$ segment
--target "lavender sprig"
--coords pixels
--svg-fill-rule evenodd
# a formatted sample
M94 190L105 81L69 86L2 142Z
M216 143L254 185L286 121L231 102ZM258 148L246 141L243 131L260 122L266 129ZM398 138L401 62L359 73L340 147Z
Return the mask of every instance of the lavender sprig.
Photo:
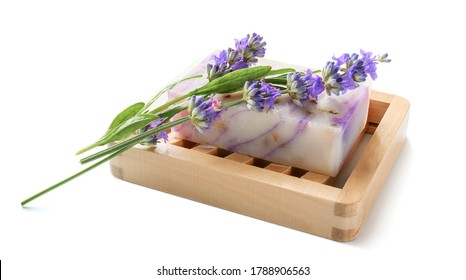
M344 94L347 90L351 90L357 88L361 82L365 81L368 75L370 75L372 80L377 79L377 68L376 66L379 62L384 63L388 63L392 61L388 58L388 54L378 55L373 56L371 52L366 52L361 49L359 54L354 53L350 55L346 53L337 58L334 56L332 61L328 62L322 71L326 91L329 95L333 94L337 95Z
M218 56L211 56L215 64L207 64L207 78L211 81L235 70L247 68L258 62L258 57L264 57L265 53L265 48L266 42L263 42L263 37L255 33L251 37L248 33L246 37L239 40L235 40L236 49L229 48L220 52Z
M332 61L328 61L321 71L321 76L310 70L303 72L289 72L284 79L287 92L291 99L296 105L301 106L312 98L317 101L320 94L324 91L329 95L337 95L344 94L349 90L357 88L361 82L366 81L368 74L374 81L377 77L376 68L377 63L387 63L392 60L388 58L388 54L378 55L373 56L371 52L365 52L361 50L359 55L354 53L350 55L346 53L337 58L334 56ZM270 80L280 84L282 80L281 78L274 78Z
M257 57L264 57L265 53L265 48L266 42L262 42L263 37L255 33L251 37L248 33L247 37L240 40L236 40L236 46L237 50L241 56L243 61L250 65L253 63L257 63L258 61Z

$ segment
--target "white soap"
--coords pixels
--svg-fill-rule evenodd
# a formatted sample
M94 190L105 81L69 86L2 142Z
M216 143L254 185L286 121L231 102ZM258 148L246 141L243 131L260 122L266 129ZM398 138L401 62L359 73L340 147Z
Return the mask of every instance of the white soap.
M221 118L213 123L211 129L200 134L190 122L175 127L173 131L177 137L196 142L215 146L220 148L273 162L296 167L331 176L336 176L350 151L364 129L367 119L369 100L368 83L364 83L354 90L348 91L344 95L336 96L328 96L325 92L320 95L318 102L308 102L302 107L296 106L287 95L277 99L273 111L259 113L249 110L244 103L230 108L222 113ZM202 78L188 81L178 86L169 92L169 100L181 95L207 83L206 79ZM189 74L205 74L205 67L208 58L192 68ZM270 65L275 69L287 67L291 65L263 59L261 64ZM242 97L242 93L230 95L217 95L214 97L226 102ZM301 71L307 68L293 66L296 70Z

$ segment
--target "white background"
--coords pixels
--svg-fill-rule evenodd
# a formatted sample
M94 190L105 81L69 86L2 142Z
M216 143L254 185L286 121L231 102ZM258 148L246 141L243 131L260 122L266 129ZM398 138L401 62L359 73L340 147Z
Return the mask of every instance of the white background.
M184 1L17 1L0 1L0 163L0 258L2 262L2 279L162 279L154 274L160 266L207 267L212 266L248 269L252 266L311 266L311 276L303 279L395 279L401 278L464 279L465 224L464 133L465 88L464 79L464 13L455 1L342 1ZM373 85L374 89L403 96L412 103L407 142L358 240L348 243L338 243L123 182L112 177L106 165L32 203L24 210L19 203L25 198L79 169L74 152L99 137L115 114L129 104L147 99L196 60L214 50L233 46L233 40L253 32L261 33L267 42L267 58L320 68L333 54L356 52L361 48L378 53L388 52L394 62L379 67L379 78ZM258 279L270 279L275 277L250 277ZM197 279L174 277L169 279Z

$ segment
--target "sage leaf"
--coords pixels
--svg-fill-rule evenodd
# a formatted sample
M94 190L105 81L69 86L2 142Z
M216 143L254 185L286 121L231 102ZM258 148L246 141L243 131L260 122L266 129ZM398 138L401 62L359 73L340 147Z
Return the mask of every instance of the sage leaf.
M138 102L128 107L118 114L113 120L108 129L107 133L114 129L121 124L135 116L144 106L145 104L142 102Z
M138 102L128 107L122 111L114 118L106 132L98 141L78 151L76 154L77 155L81 154L85 152L98 146L104 145L108 143L105 139L109 138L120 125L125 122L132 118L146 105L142 102Z
M100 146L116 141L123 139L129 136L132 132L137 130L145 126L158 119L159 119L159 116L152 114L140 114L142 115L137 115L127 120L114 129L107 135L105 137L98 141L98 145Z

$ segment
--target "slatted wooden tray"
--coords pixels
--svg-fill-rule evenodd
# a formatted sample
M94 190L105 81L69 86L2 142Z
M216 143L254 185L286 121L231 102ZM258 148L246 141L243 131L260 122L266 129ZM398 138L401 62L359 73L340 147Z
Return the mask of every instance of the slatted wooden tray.
M235 212L337 241L349 241L356 238L380 192L405 141L409 111L409 102L399 96L372 91L371 96L368 120L365 133L372 135L351 173L340 189L332 185L332 178L293 167L280 165L215 148L173 138L170 143L162 144L150 149L138 147L131 149L110 161L111 171L114 176L123 180Z

